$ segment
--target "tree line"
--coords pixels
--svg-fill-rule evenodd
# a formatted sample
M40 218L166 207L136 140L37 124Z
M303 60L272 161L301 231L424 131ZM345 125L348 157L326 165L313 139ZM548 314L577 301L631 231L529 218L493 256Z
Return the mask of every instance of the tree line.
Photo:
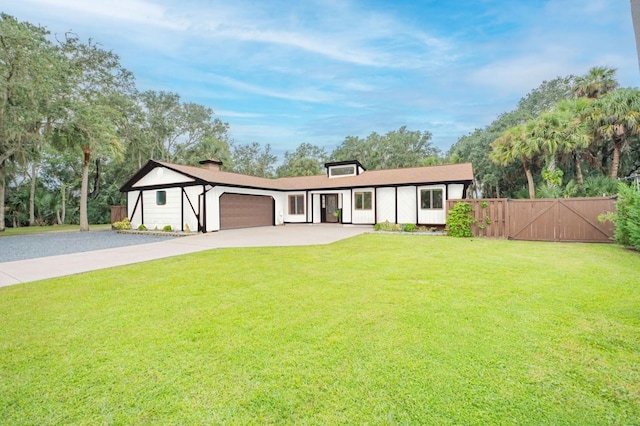
M505 197L522 198L576 196L598 196L616 194L618 179L629 176L640 168L640 91L635 88L619 88L614 69L606 67L593 67L586 75L564 77L545 82L521 99L515 110L502 114L489 125L461 138L449 151L449 157L473 162L476 181L476 193L488 197Z
M0 14L0 232L9 226L63 223L80 223L80 230L87 230L90 223L103 223L109 220L109 206L125 202L118 187L149 159L192 165L203 159L213 158L223 161L223 170L269 178L320 174L327 160L358 159L370 169L415 166L428 162L439 162L439 151L431 145L431 133L401 128L383 135L374 133L365 138L349 137L331 153L315 145L303 143L294 151L285 153L281 165L269 145L235 143L229 136L229 125L214 116L214 111L206 106L183 101L178 94L165 91L140 91L136 89L134 75L121 65L118 55L92 40L83 41L74 33L53 35L44 27L21 21L7 14Z

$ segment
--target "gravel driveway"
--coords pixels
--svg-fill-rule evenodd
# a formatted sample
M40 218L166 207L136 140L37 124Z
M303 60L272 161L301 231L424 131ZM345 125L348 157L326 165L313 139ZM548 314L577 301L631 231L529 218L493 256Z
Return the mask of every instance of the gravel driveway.
M0 237L0 263L50 256L83 252L120 247L157 242L177 238L172 236L162 236L131 234L120 234L114 231L91 231L89 232L74 232L54 233Z

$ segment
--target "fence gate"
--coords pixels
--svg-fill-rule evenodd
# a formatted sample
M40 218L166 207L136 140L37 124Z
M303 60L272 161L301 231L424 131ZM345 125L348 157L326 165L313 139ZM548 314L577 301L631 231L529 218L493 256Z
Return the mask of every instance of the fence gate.
M591 198L537 199L533 200L493 199L448 200L447 205L448 210L460 201L471 203L476 224L471 227L475 236L481 236L519 240L546 241L587 242L600 242L605 243L612 242L614 228L612 222L600 223L597 217L603 213L615 211L615 198L599 197Z

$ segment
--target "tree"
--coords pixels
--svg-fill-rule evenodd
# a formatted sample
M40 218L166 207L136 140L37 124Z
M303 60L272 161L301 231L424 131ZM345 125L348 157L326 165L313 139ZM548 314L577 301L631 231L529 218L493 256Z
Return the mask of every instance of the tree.
M285 152L283 164L277 168L276 173L278 177L301 176L306 176L323 174L324 164L327 160L327 154L324 149L308 143L302 143L293 153Z
M490 156L491 160L501 165L508 165L519 160L523 166L527 180L529 199L535 198L535 186L531 169L531 163L535 153L527 136L529 129L524 125L518 125L507 130L491 144L492 150Z
M640 136L640 90L633 88L619 89L613 92L609 92L593 102L591 112L589 116L589 123L595 134L612 144L612 156L610 172L610 177L617 178L619 169L621 152L627 147L632 138Z
M275 164L278 158L271 153L271 148L268 143L263 149L257 142L253 143L244 145L232 145L232 151L233 171L239 173L253 176L269 178L273 177Z
M0 231L5 230L4 205L6 196L5 191L6 167L8 161L13 158L25 160L29 152L33 153L35 149L30 149L30 145L40 137L41 124L44 115L42 106L47 103L52 94L53 83L59 74L55 72L58 67L55 63L56 49L47 39L48 32L45 28L27 23L22 23L7 14L0 14Z
M133 75L120 65L118 56L112 52L103 50L100 46L91 40L87 43L82 43L75 35L67 34L62 44L62 49L71 66L72 91L67 99L67 108L65 120L55 130L56 144L64 149L78 149L82 154L82 180L80 197L80 231L90 230L87 211L89 180L89 169L93 156L113 156L122 152L122 143L118 136L117 123L122 121L124 111L117 106L122 105L122 97L133 91Z
M615 77L616 69L605 67L592 67L586 75L578 77L575 80L573 91L577 97L585 97L595 99L618 88L618 83Z
M396 131L391 131L383 135L373 132L365 139L351 136L346 138L331 154L331 159L335 161L358 160L367 168L371 170L420 166L426 157L440 157L440 151L431 144L432 134L427 131L410 131L404 126Z

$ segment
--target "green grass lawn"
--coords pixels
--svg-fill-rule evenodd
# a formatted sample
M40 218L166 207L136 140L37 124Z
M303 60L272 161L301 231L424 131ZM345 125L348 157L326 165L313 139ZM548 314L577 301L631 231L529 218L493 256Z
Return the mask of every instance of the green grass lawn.
M640 424L640 254L611 245L563 244L369 234L327 246L280 248L224 249L0 289L0 424L434 424L571 424L575 425Z
M0 232L0 237L5 236L10 236L41 233L56 232L68 232L79 231L79 225L65 225L43 226L30 226L14 228L7 228L2 232ZM97 225L90 225L90 231L106 230L111 229L111 224L99 224Z

